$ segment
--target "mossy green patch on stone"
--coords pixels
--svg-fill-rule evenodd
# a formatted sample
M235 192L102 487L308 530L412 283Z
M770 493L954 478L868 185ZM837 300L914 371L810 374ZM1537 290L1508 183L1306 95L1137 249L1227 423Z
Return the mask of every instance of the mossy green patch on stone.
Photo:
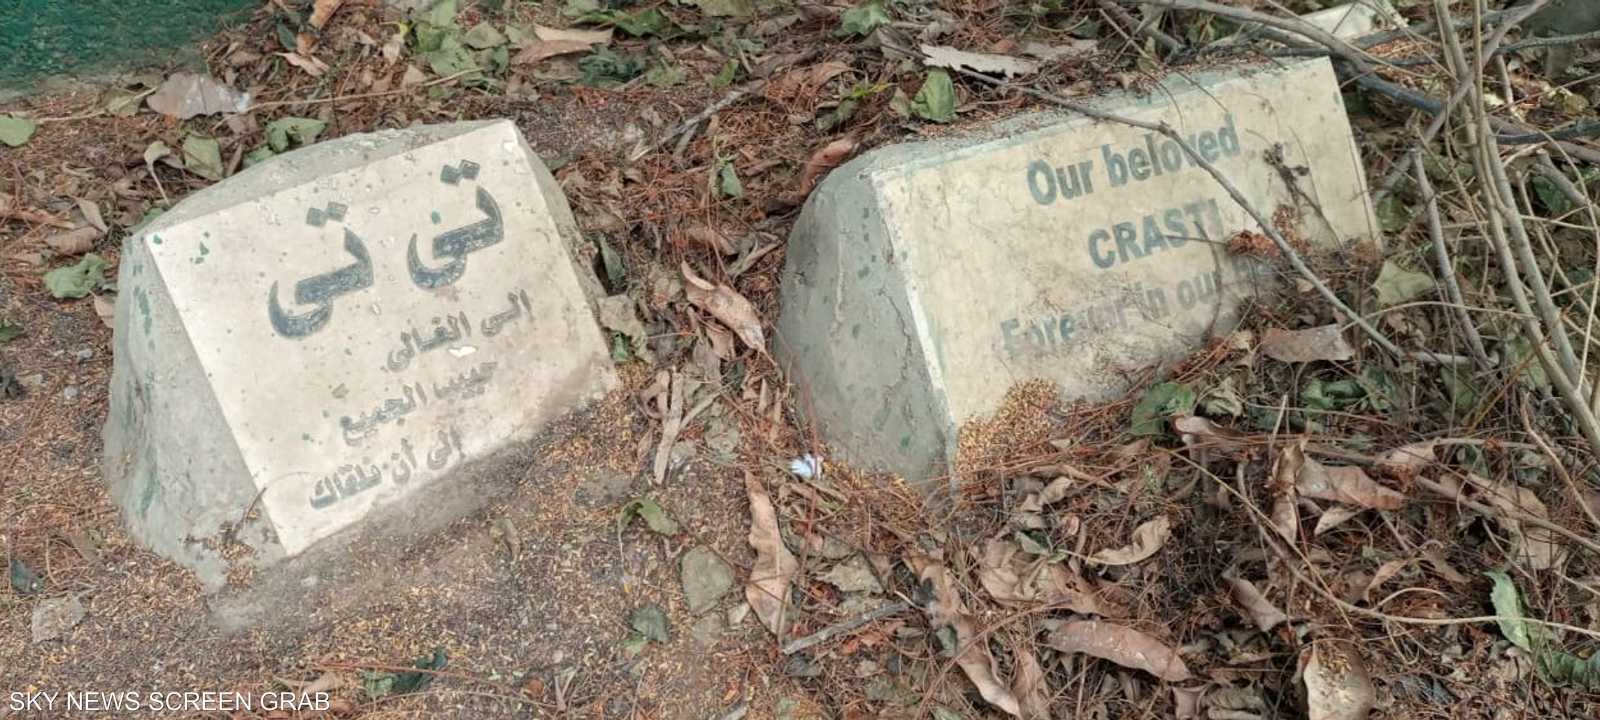
M230 23L246 19L248 11L261 4L254 0L6 0L0 13L0 56L7 60L0 64L0 89L25 90L38 81L50 75L104 71L148 62L167 61L173 49L184 47Z

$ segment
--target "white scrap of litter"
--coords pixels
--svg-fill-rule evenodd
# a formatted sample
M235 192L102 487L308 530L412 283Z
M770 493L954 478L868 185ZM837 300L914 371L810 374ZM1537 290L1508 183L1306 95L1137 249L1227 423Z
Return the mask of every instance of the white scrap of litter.
M460 358L468 356L476 352L477 350L476 346L464 345L463 346L446 348L447 350L453 357Z
M822 476L822 463L821 459L807 452L803 456L790 460L789 469L791 473L803 479L812 479Z
M924 64L929 66L956 69L964 68L974 72L992 75L1001 74L1011 77L1017 77L1034 73L1039 70L1039 63L1031 60L1004 55L968 52L949 47L923 44L920 48L924 55Z

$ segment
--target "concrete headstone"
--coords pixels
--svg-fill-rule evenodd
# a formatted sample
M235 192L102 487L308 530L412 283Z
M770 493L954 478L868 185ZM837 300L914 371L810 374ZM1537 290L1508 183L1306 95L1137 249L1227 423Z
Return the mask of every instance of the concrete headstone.
M951 465L959 426L996 410L1011 386L1030 379L1051 379L1070 398L1104 398L1127 390L1131 371L1182 355L1209 330L1232 319L1239 301L1268 280L1253 261L1226 251L1231 236L1257 227L1212 178L1163 135L1077 116L1047 114L1021 118L974 136L878 149L832 172L809 199L789 239L776 346L822 436L845 461L918 479L941 475ZM1132 118L1169 123L1266 213L1279 213L1309 241L1327 247L1378 236L1359 159L1331 65L1322 59L1282 67L1176 74L1148 95L1101 97L1094 105Z
M206 572L222 568L215 536L234 529L252 511L260 517L235 539L254 548L258 564L290 556L435 482L447 481L468 463L533 435L549 421L616 386L616 379L593 311L598 284L577 253L579 234L559 186L509 120L424 127L339 138L265 162L187 199L129 239L121 256L110 417L106 429L107 475L134 534L164 554Z

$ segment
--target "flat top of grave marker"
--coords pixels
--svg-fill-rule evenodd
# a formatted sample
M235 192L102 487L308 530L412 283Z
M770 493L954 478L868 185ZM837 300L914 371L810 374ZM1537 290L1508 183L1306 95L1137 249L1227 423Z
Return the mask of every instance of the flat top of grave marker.
M1040 376L1058 382L1068 397L1097 398L1125 391L1137 370L1181 351L1229 314L1216 293L1249 294L1251 287L1223 246L1234 232L1255 225L1210 176L1161 136L1128 126L1078 117L946 153L925 152L869 170L883 200L885 221L903 249L909 289L935 377L946 388L949 409L956 422L996 409L1009 386ZM1281 143L1287 166L1310 168L1295 183L1319 208L1297 222L1308 238L1325 246L1377 235L1360 162L1331 68L1325 60L1239 74L1199 76L1203 89L1177 79L1146 98L1107 108L1135 119L1167 121L1267 213L1295 205L1296 195L1264 155Z
M357 139L328 151L272 161L285 163L244 174L143 234L215 395L282 545L290 555L365 515L368 509L455 469L463 460L496 449L510 438L531 436L533 423L592 395L612 379L601 338L548 203L565 203L509 122L483 123L430 143L382 143L383 137Z

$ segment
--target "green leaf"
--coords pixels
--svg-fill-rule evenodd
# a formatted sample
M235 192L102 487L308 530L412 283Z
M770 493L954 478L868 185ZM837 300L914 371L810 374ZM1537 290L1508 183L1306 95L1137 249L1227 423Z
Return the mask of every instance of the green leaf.
M642 652L651 640L642 634L637 632L632 632L623 640L622 649L625 654L630 657L636 656Z
M612 12L609 17L610 23L627 34L636 37L651 35L662 36L675 27L674 23L659 9L653 8L630 14Z
M397 676L393 673L382 671L364 671L360 673L362 687L368 697L375 700L390 695Z
M658 605L650 604L636 609L630 614L630 627L645 638L661 643L669 642L668 622L663 611Z
M755 8L752 0L687 0L691 4L697 6L703 14L712 17L747 17L755 14Z
M502 46L507 43L507 37L498 30L489 22L481 22L465 34L462 40L469 47L480 50Z
M877 28L891 23L892 19L888 14L880 0L871 0L844 11L841 15L841 25L839 34L852 34L865 37L869 35Z
M721 164L719 171L719 189L723 195L733 198L739 198L743 196L744 190L732 161L726 161Z
M1531 341L1521 335L1514 335L1505 340L1508 366L1515 368L1520 367L1519 379L1527 388L1538 389L1550 386L1550 380L1542 363L1538 361Z
M841 125L854 115L859 105L858 101L848 98L843 100L831 111L818 118L815 123L820 131L827 132Z
M626 286L626 268L621 256L602 235L598 242L602 262L606 276L608 290L612 293L621 292Z
M670 88L686 80L686 72L677 66L664 63L659 63L647 72L645 76L645 82L655 87L662 88Z
M21 325L4 320L0 320L0 344L8 342L24 334L24 329Z
M1154 386L1141 398L1132 411L1130 432L1135 435L1160 435L1164 430L1166 419L1172 415L1191 414L1197 402L1197 392L1187 384L1168 382Z
M579 80L581 84L596 87L611 87L632 79L644 71L644 63L636 57L619 54L608 48L601 48L579 60L578 65L582 74Z
M285 117L269 122L266 128L268 145L273 153L280 153L288 150L291 146L300 147L313 144L327 125L324 121L311 118Z
M7 115L0 115L0 142L12 147L18 147L29 141L38 126L33 120Z
M1301 402L1306 408L1328 411L1341 409L1354 404L1365 396L1366 392L1356 380L1325 381L1319 378L1314 378L1306 384L1301 393Z
M419 22L428 24L436 28L444 28L455 27L455 17L458 11L457 0L435 0L421 15L416 18Z
M1391 260L1386 260L1374 285L1380 307L1388 307L1406 302L1436 289L1435 279L1425 273L1405 270Z
M679 528L677 524L660 506L656 501L650 498L640 498L631 501L624 507L618 525L619 531L627 527L635 517L643 519L650 530L664 536L671 536L677 534Z
M477 78L481 69L476 62L470 50L461 44L459 40L453 36L445 36L437 49L423 53L423 57L427 60L432 71L442 77L454 76L460 74L469 79Z
M1531 179L1531 184L1535 194L1553 217L1560 217L1576 209L1575 205L1554 181L1539 175L1534 175Z
M599 0L568 0L563 7L562 14L566 16L575 18L601 12L602 10Z
M108 263L96 253L88 253L81 257L75 265L58 268L45 273L42 280L53 297L60 299L74 299L86 297L95 289L105 283L104 272Z
M1478 393L1471 376L1470 370L1454 366L1441 366L1440 370L1441 380L1444 385L1453 412L1460 414L1468 413L1476 407L1478 400Z
M401 695L417 692L427 687L433 680L436 675L432 672L405 672L397 675L390 688L391 693ZM424 656L413 662L412 666L420 670L435 671L440 671L445 669L448 663L448 656L442 648L435 648L431 656Z
M934 69L929 71L924 83L912 100L911 108L914 114L929 121L943 123L953 120L956 113L955 92L954 85L948 73L943 69Z
M219 143L216 139L195 134L190 134L184 140L182 150L185 168L200 177L215 181L223 178L225 172Z
M117 87L108 91L105 100L106 111L113 116L126 117L135 115L138 111L144 98L156 90L152 88L132 89Z
M43 589L43 585L38 575L19 559L11 558L8 568L9 581L13 589L20 594L30 594L35 593Z
M1484 572L1494 583L1491 593L1491 600L1495 613L1499 618L1497 622L1503 634L1514 645L1527 652L1533 652L1533 644L1536 638L1525 621L1518 591L1513 581L1506 573L1499 571Z
M264 145L254 149L244 156L242 162L243 166L247 168L271 158L277 155L270 147Z
M710 85L714 88L723 88L732 84L736 78L739 68L738 61L730 59L723 64L719 71L710 81Z
M1377 206L1376 211L1381 227L1385 232L1394 233L1403 230L1410 222L1410 210L1399 197L1397 193L1390 193Z
M632 357L628 339L624 334L613 332L611 335L611 348L610 355L614 363L622 364L628 362Z

